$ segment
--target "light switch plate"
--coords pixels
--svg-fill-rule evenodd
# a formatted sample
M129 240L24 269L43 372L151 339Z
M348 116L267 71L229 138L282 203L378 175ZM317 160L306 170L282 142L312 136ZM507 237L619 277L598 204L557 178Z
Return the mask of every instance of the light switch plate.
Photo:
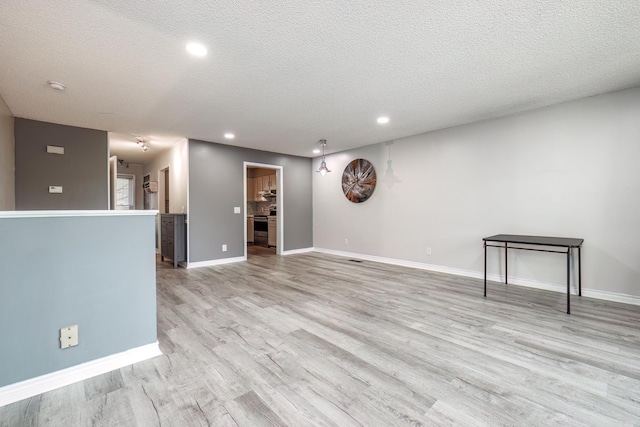
M238 214L241 213L241 208L239 207L234 207L234 214Z
M64 147L57 146L47 145L47 153L56 154L60 154L60 155L64 154Z
M60 340L61 350L66 348L78 345L78 325L73 325L71 326L62 328L60 331Z
M63 193L63 187L61 186L49 186L49 193L54 193L59 194Z

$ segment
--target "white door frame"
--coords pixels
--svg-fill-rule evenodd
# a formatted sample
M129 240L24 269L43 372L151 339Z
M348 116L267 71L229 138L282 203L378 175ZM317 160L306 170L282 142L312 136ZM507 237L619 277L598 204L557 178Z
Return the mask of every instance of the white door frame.
M116 204L116 189L118 169L118 160L116 155L109 157L109 172L108 189L109 195L108 210L115 210Z
M244 212L244 258L247 259L247 182L247 174L249 166L276 170L276 188L277 224L276 249L276 255L282 255L284 238L284 216L283 201L284 197L283 188L283 166L251 162L244 161L243 166L243 176Z

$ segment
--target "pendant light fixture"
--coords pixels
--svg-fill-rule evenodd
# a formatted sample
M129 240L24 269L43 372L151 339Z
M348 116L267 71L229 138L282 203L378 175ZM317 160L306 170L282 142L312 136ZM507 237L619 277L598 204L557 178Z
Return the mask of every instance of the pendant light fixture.
M319 172L323 178L327 174L325 173L332 172L327 168L325 158L325 154L324 150L327 142L325 139L323 139L319 141L319 142L322 148L322 160L319 169L315 172Z

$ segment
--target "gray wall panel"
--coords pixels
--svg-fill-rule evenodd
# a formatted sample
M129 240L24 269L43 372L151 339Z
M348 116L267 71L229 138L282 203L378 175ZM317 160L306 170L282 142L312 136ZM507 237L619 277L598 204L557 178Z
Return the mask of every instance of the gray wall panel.
M107 132L17 118L15 118L15 197L17 210L85 210L108 209L108 143ZM46 145L60 146L65 148L65 153L61 155L47 153ZM50 185L63 186L63 194L49 194L48 189Z
M190 262L195 262L244 256L244 214L233 214L233 206L245 206L243 182L244 161L283 166L284 206L284 240L283 251L309 247L313 245L312 230L311 159L189 139L189 236ZM228 252L221 252L222 244L228 244Z
M115 216L35 218L0 218L0 335L3 341L0 347L0 387L134 348L157 342L156 324L155 261L154 236L155 219L154 215L142 216L119 215ZM79 326L79 346L62 350L59 343L59 329L76 324Z

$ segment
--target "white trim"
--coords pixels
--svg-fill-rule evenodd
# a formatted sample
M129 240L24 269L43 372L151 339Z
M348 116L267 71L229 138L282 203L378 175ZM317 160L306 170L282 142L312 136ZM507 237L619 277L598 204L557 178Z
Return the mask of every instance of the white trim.
M185 219L186 227L186 255L185 253L186 262L184 265L185 269L189 263L190 255L190 230L191 232L189 221L190 217L189 213L190 211L189 206L190 208L190 146L188 138L184 138L185 144L186 159L183 159L183 165L186 169L185 173L186 179L186 211L182 212L186 214L186 221Z
M55 217L83 217L106 216L154 216L158 214L158 210L56 210L52 211L40 210L36 210L32 211L0 211L0 219L5 218L32 218Z
M253 167L269 169L282 168L282 166L270 164L245 161L244 160L244 165Z
M243 164L243 195L244 207L243 205L244 221L243 225L244 231L244 236L243 240L244 248L243 247L244 254L244 258L247 259L248 253L247 247L248 243L248 233L247 224L248 216L247 211L248 205L247 182L248 177L247 176L248 171L247 165L245 161Z
M606 291L595 290L583 289L582 294L587 297L604 300L629 304L634 305L640 305L640 297L635 296L626 294L615 293Z
M290 255L306 253L313 252L314 250L313 246L308 248L305 248L289 250L285 251L282 252L282 255L287 256L285 255Z
M115 370L158 356L162 355L157 342L142 346L74 366L54 372L16 383L5 386L0 388L0 407L34 396L68 385L81 381Z
M277 228L276 245L276 255L283 255L284 249L284 196L284 168L280 167L276 169L276 181L277 199L276 203L277 209L277 215L276 224Z
M423 263L397 259L327 249L314 247L313 251L322 253L389 264L461 276L479 279L484 279L484 273L476 271ZM583 296L598 299L635 305L640 305L640 297L637 296L583 288L582 292ZM508 279L509 284L564 293L566 293L566 286L509 276ZM496 274L488 274L486 280L496 282L504 282L504 276Z
M456 269L423 263L405 260L382 257L371 255L348 252L314 247L312 251L340 256L371 261L402 266L420 269L440 272L459 275L466 276L465 272L468 270Z
M245 261L247 258L243 256L239 257L235 257L212 260L195 262L189 262L187 266L188 269L195 268L215 266L220 265L238 262Z

